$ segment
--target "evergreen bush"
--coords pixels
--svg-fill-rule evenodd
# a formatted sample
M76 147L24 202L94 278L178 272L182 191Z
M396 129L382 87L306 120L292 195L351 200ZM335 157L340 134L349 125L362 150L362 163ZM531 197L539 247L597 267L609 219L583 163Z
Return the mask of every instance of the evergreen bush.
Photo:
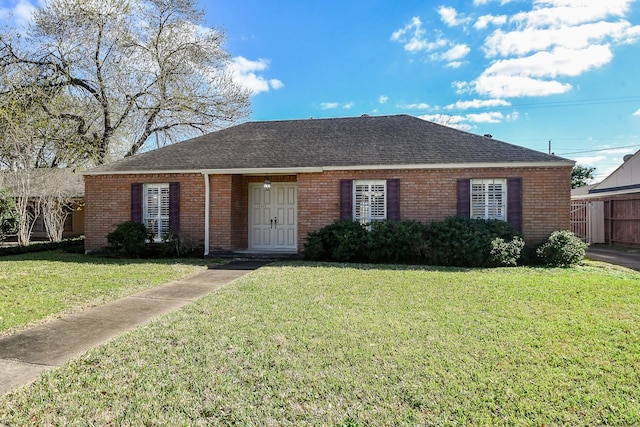
M427 225L415 220L373 222L369 231L359 223L354 221L337 221L307 236L303 252L306 259L344 262L405 263L469 267L486 267L498 265L516 265L524 243L510 225L503 221L452 217L442 221L437 221Z
M493 264L497 266L516 266L521 256L521 252L525 246L524 240L518 236L516 236L510 241L505 241L502 237L497 237L491 241L491 246L490 257Z
M540 246L537 250L537 254L543 264L559 267L570 267L580 262L584 258L588 245L581 240L570 231L564 230L553 232L545 243Z
M140 255L144 252L147 241L153 239L153 234L147 230L146 226L144 224L128 221L118 225L115 230L107 235L107 240L109 244L109 248L115 252L122 253L128 256L140 257Z
M368 233L366 243L366 257L369 261L377 263L400 263L413 264L423 262L426 245L426 227L423 223L414 220L398 221L382 221L372 223L371 231Z
M429 225L428 234L428 250L426 258L427 263L434 265L469 267L485 267L492 266L491 252L492 246L491 242L496 238L501 238L506 241L511 241L517 234L507 222L496 220L489 220L458 217L451 217L441 221L433 222Z
M364 248L367 236L367 231L359 222L340 220L322 228L316 232L308 234L303 253L306 258L312 260L329 260L341 262L352 262L364 260Z

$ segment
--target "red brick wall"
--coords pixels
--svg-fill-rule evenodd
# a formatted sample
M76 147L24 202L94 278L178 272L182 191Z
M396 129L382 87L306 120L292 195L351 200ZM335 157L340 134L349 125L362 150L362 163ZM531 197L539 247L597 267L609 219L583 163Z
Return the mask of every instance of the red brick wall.
M110 232L119 224L131 220L131 183L159 183L180 182L180 233L196 246L204 246L204 179L202 174L193 174L162 174L85 176L85 199L86 203L85 212L85 248L89 251L99 250L107 246L106 235Z
M339 183L341 179L400 179L400 209L401 219L415 219L425 222L444 219L456 214L456 180L467 178L472 179L522 177L523 205L523 235L527 242L535 243L544 240L552 231L569 229L570 225L569 203L570 197L570 178L571 166L548 168L435 169L430 170L340 171L298 175L298 248L302 249L307 234L339 219L340 188Z
M426 222L443 219L456 214L456 184L458 179L522 177L523 205L523 233L526 240L531 243L542 241L554 230L570 229L569 207L571 166L548 168L437 169L427 170L341 171L268 177L273 182L298 182L298 247L301 251L307 234L339 219L340 179L400 179L401 210L401 219L415 219ZM204 175L195 174L169 174L85 176L86 208L86 248L91 251L107 246L106 236L116 225L130 219L130 185L137 182L148 183L161 183L179 181L181 185L180 204L181 234L200 246L204 244ZM248 186L250 182L263 182L266 176L210 175L210 251L246 249L248 243Z

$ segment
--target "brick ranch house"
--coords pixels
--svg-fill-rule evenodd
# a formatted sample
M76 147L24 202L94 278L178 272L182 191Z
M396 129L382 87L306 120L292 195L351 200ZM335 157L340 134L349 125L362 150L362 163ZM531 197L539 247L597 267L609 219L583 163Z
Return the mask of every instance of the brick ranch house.
M85 219L86 249L94 252L107 246L106 236L117 224L130 220L144 223L159 236L171 230L201 248L204 255L230 251L301 253L307 234L342 218L363 221L413 219L428 222L456 215L500 219L510 222L529 243L541 242L554 230L570 229L570 177L573 161L465 132L405 115L365 117L249 122L107 164L85 172L86 215Z

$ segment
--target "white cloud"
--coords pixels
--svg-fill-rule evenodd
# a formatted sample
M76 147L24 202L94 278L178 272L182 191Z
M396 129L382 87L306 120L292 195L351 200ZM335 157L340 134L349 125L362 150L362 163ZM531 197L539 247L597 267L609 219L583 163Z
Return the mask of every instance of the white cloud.
M475 80L470 84L477 93L496 98L504 98L526 96L544 96L564 93L572 89L572 84L557 81L558 77L570 76L571 77L580 75L592 69L597 68L611 61L613 54L608 46L595 45L584 49L576 50L564 48L557 48L550 51L542 51L526 57L512 58L495 61Z
M432 38L428 38L426 32L423 28L420 18L414 17L409 24L402 28L393 32L391 36L391 40L397 42L402 43L405 51L416 53L421 51L430 53L429 58L435 61L442 61L447 63L446 66L452 68L459 68L462 64L461 59L468 55L471 49L468 45L461 43L456 43L443 37L441 33L436 32ZM453 19L454 15L457 16L455 9L444 7L439 8L441 14L448 19ZM465 22L469 19L466 19L455 22L460 23Z
M389 101L389 97L385 95L381 95L378 100L378 101L380 104L384 104Z
M492 1L494 2L498 2L502 5L504 5L512 2L514 0L473 0L474 7L475 6L480 6L485 5Z
M398 108L410 110L415 109L429 109L430 107L428 104L424 103L415 103L411 104L402 104L398 105Z
M632 27L627 21L611 22L599 22L559 28L544 28L530 27L515 31L505 32L497 30L486 39L485 50L488 57L519 55L523 55L552 48L556 46L574 49L581 49L596 44L605 44L610 40L616 42L627 42L638 38L640 34L640 26Z
M501 14L474 14L474 9L462 16L454 7L440 6L437 10L438 16L450 29L464 25L465 44L455 41L448 33L434 32L428 35L419 16L414 17L409 24L393 33L392 40L403 43L405 51L427 53L430 60L443 62L445 67L458 68L468 62L464 59L471 53L473 36L468 38L468 30L486 31L492 28L481 47L488 61L475 79L468 81L455 81L452 85L458 94L471 93L493 98L504 98L530 96L545 96L565 93L573 89L572 83L566 79L577 77L612 62L616 46L640 42L640 26L629 22L631 7L635 0L532 0L517 4L520 11L511 15ZM510 0L474 0L474 5L481 11L487 10L484 6L494 3L503 5L514 2ZM473 28L465 27L468 22L473 22ZM633 115L640 116L640 109ZM491 6L494 12L499 8Z
M252 95L256 95L262 92L267 92L271 89L276 90L280 89L285 86L279 79L267 79L260 74L268 69L269 64L269 60L265 59L251 60L239 56L232 59L230 66L230 70L234 81L238 84L250 91Z
M491 15L484 15L479 17L473 27L479 30L487 28L491 24L497 26L504 25L507 21L507 15L497 15L499 16Z
M475 113L463 115L433 114L421 115L419 118L441 124L458 129L466 131L469 131L476 128L475 124L480 123L501 123L505 118L503 114L499 112L484 112L482 113Z
M466 118L463 116L452 115L438 114L432 114L430 115L425 115L419 116L419 118L425 120L444 125L450 127L465 131L469 131L474 128L470 124L466 123Z
M474 99L469 101L458 101L454 104L447 105L442 109L449 110L458 110L475 109L489 107L495 107L510 106L511 103L502 99L488 99L486 100Z
M435 58L445 61L456 61L461 59L468 55L471 50L466 44L457 44L450 49L443 53L435 56Z
M567 83L562 83L554 80L549 81L520 76L483 75L474 81L474 90L480 94L498 98L507 98L527 96L535 97L552 95L565 93L572 89L572 85Z
M438 8L438 13L443 23L450 27L458 26L469 22L470 18L465 18L460 16L456 9L452 7L442 6Z
M610 17L621 17L626 14L633 0L610 0L604 1L582 0L536 0L531 11L524 11L516 14L511 18L515 23L527 26L561 28L567 26L578 25L583 23L597 21L606 19Z
M325 110L328 109L335 109L339 107L339 103L335 102L324 102L320 104L321 108Z
M632 114L635 116L640 116L640 109L639 109Z
M270 86L275 90L282 89L280 88L284 87L284 83L281 81L277 79L270 79L269 82Z
M591 166L597 163L607 159L607 157L605 156L591 156L589 157L572 157L571 159L573 160L578 164L587 166Z
M419 17L413 17L410 23L401 29L394 31L391 36L391 40L396 42L403 43L404 49L409 52L425 51L429 52L439 48L446 47L449 43L448 41L440 37L436 37L435 41L429 41L426 37L426 32L422 27L422 23Z
M334 109L342 108L345 109L351 109L355 103L351 102L347 102L347 103L341 105L340 103L336 102L324 102L320 104L320 106L323 110Z
M466 115L467 120L476 123L500 123L504 118L503 114L499 112L485 112L483 113L474 113Z
M532 77L549 77L554 78L558 76L577 76L593 68L599 67L609 62L613 56L609 46L595 45L586 48L577 50L565 48L557 48L550 51L541 51L530 56L496 61L484 71L485 75L521 76Z
M15 26L24 28L28 25L35 10L44 3L40 0L35 1L23 0L18 0L12 7L0 7L0 20L5 21L10 21Z

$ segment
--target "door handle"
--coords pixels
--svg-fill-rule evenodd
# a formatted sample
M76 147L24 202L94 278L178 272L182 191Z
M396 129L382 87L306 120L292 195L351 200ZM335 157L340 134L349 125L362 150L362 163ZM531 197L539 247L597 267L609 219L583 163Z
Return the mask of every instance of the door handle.
M277 228L277 217L274 217L274 222L276 230Z
M270 220L271 225L270 228L273 229L274 222L273 218L271 219Z

